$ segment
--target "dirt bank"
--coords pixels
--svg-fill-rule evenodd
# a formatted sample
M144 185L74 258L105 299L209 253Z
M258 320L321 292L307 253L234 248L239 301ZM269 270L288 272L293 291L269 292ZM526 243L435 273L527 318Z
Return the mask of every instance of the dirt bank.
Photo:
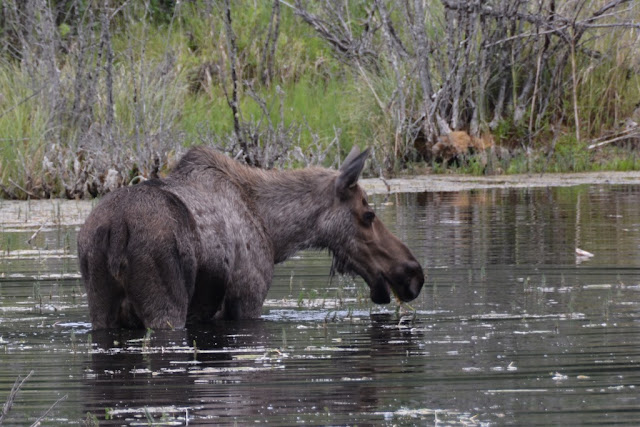
M615 172L606 171L602 172L550 174L483 176L449 175L428 175L384 180L378 178L364 179L359 181L369 194L383 194L389 192L422 192L461 191L473 189L508 188L521 188L571 186L586 184L640 184L640 172Z
M640 172L597 172L593 173L495 176L482 177L453 175L428 175L384 180L377 178L363 179L359 181L369 194L382 194L390 192L424 192L461 191L473 189L545 187L564 186L571 186L585 184L640 184ZM0 200L0 231L16 231L31 229L36 233L61 226L81 226L96 201L80 201L56 199L54 200L17 201Z

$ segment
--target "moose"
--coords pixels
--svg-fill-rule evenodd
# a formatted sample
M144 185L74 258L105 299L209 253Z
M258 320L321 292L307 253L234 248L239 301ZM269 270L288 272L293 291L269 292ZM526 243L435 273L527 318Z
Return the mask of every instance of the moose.
M423 269L409 249L385 227L367 201L367 195L357 183L370 149L361 152L355 145L338 170L316 167L284 171L259 169L245 165L213 149L203 146L191 148L165 178L148 180L135 186L122 187L105 195L87 218L78 235L78 255L81 273L87 293L91 323L94 329L128 328L182 329L186 324L259 317L271 283L275 264L282 262L300 250L328 248L333 257L333 271L361 276L370 288L370 299L377 304L390 303L392 292L400 301L407 302L418 297L424 281Z

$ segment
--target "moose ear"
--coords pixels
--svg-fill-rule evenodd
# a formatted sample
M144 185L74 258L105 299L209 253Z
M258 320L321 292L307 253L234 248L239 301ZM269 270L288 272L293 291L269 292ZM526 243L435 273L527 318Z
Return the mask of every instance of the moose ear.
M360 153L359 147L354 146L349 154L340 168L340 174L337 179L335 186L337 195L342 198L346 196L349 189L355 186L364 167L365 162L369 154L369 149L367 148L364 152Z

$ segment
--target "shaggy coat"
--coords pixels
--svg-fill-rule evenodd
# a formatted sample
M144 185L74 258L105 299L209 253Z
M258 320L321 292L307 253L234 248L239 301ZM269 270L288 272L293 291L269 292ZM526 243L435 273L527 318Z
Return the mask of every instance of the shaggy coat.
M392 291L400 300L409 301L418 296L424 280L422 269L407 247L388 231L369 206L364 191L356 184L369 151L352 150L339 171L317 168L289 171L270 171L247 167L210 148L196 147L187 152L167 178L150 180L138 185L119 189L105 196L88 217L78 236L78 252L81 271L87 293L93 329L124 327L181 328L187 321L206 322L215 319L258 318L272 280L274 265L285 260L297 251L308 248L327 248L333 253L335 266L339 273L352 273L362 276L369 286L374 303L388 303Z

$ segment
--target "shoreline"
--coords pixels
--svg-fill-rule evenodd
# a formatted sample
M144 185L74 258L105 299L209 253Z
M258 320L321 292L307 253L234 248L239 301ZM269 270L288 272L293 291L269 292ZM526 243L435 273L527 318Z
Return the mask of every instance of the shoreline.
M389 179L373 178L360 179L359 183L369 195L405 192L409 193L422 192L453 192L480 189L511 188L562 187L582 185L640 185L640 171L622 172L603 171L602 172L568 173L556 173L524 175L474 176L464 175L421 175ZM35 230L37 232L60 226L81 226L97 200L78 200L56 199L21 201L0 199L0 232Z
M461 175L421 175L389 179L373 178L361 179L358 183L370 194L380 194L404 192L452 192L479 189L510 188L564 187L589 184L596 185L640 185L640 171L620 172L602 171L600 172L567 173L524 174L512 175L479 176Z

